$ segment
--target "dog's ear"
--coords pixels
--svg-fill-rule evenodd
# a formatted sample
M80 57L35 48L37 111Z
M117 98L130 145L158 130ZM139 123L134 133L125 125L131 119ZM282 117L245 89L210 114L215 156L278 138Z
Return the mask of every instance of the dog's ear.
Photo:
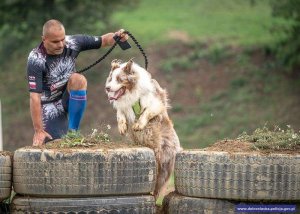
M133 62L133 58L129 60L124 68L124 70L127 74L131 73L131 70Z
M112 71L115 70L115 69L120 67L120 65L121 61L117 59L114 59L111 63L111 69Z

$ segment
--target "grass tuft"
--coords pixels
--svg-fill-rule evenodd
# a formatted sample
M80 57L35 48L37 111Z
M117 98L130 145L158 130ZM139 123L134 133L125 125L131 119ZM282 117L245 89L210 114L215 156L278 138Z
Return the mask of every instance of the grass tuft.
M257 128L253 133L249 135L245 132L240 135L237 139L237 140L243 141L252 142L253 144L254 149L261 150L293 150L300 146L300 130L298 133L293 130L290 125L287 125L287 127L285 130L280 128L279 126L275 126L273 130L270 130L266 125L262 128Z
M111 142L111 137L104 131L96 129L92 129L92 133L91 133L86 136L85 136L78 131L70 131L65 135L62 138L62 140L59 145L60 148L64 148L81 147L90 147L95 145L99 143L107 143ZM110 129L110 127L111 126L107 125L106 129Z

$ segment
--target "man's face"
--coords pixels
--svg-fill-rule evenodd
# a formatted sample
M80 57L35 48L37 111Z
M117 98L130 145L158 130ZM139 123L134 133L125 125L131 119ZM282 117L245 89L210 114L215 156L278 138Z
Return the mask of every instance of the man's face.
M52 55L58 55L62 53L64 49L65 43L65 32L64 28L59 28L61 29L55 28L49 30L46 35L42 36L43 43L46 50L47 54Z

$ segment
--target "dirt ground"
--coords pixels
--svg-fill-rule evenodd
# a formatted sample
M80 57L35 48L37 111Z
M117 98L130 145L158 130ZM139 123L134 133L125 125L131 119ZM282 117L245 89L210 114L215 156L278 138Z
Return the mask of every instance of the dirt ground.
M0 156L13 156L13 154L11 152L7 151L0 151Z
M204 149L206 151L222 151L231 153L242 152L252 153L267 154L272 154L276 153L277 154L286 154L295 155L300 154L300 146L299 146L294 150L283 149L273 150L254 150L252 146L253 144L249 142L238 141L232 140L223 140L225 141L221 141L217 142L210 146Z
M62 140L58 139L47 143L41 146L37 147L29 146L25 147L25 149L31 149L38 148L44 150L42 149L58 150L56 151L70 152L74 150L82 149L95 150L99 149L106 150L122 148L133 148L142 147L129 142L99 142L85 142L80 145L76 145L72 146L65 144Z

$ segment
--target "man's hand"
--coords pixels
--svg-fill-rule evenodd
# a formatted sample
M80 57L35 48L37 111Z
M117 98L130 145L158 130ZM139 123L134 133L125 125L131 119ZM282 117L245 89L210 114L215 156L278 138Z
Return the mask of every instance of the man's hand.
M128 34L124 32L126 31L123 29L118 30L120 31L115 32L115 35L119 36L121 38L120 41L123 42L127 40L128 40Z
M101 36L102 38L102 40L101 47L105 47L114 45L115 43L114 36L118 36L122 39L119 40L122 42L124 42L129 38L127 34L126 34L124 29L120 29L120 30L114 33L108 33Z
M33 146L39 146L43 145L45 139L47 138L52 139L52 136L50 134L43 130L38 130L40 131L36 131L34 134L33 139Z
M51 135L46 132L43 128L42 117L41 97L41 94L32 92L30 92L30 108L33 125L35 132L33 138L33 146L40 146L43 144L46 137L52 139Z

